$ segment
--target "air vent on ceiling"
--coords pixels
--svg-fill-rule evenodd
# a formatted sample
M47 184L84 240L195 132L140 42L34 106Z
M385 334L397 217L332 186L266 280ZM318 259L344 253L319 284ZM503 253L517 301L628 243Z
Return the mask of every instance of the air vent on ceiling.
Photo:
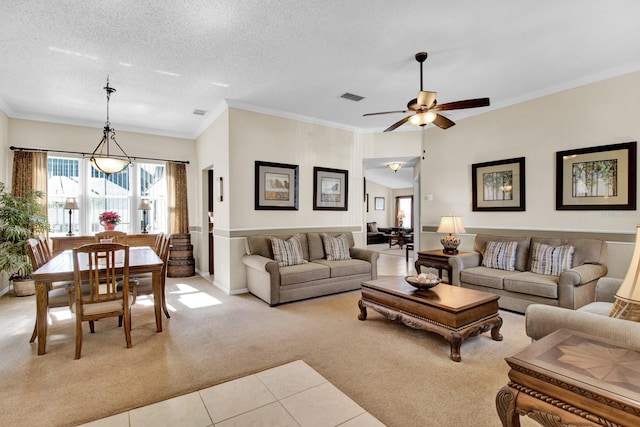
M364 97L350 93L347 92L347 93L342 94L341 97L342 98L357 102L362 100Z
M196 115L204 116L206 113L206 111L204 110L194 109L193 114Z

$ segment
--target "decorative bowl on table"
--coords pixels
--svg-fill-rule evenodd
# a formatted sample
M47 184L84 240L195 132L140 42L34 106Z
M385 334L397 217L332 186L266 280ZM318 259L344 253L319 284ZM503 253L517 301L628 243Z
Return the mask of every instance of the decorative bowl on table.
M408 283L418 289L423 290L431 288L437 285L441 280L437 275L430 273L422 273L416 276L406 276L405 279Z

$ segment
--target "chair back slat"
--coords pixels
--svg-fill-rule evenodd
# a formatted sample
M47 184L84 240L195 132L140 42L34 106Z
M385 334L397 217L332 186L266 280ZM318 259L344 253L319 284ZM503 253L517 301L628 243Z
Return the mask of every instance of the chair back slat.
M33 270L36 270L46 263L46 261L43 257L42 252L40 246L41 244L39 240L34 238L30 238L27 242L28 243L29 255Z
M43 235L38 235L38 239L40 242L41 253L42 253L45 260L45 262L50 260L52 257L51 249L50 248L47 237Z

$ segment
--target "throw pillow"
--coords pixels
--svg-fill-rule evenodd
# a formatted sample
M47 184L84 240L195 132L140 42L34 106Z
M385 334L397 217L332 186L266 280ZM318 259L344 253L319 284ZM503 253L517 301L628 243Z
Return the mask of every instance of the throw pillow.
M377 233L378 231L377 223L375 222L373 222L368 224L368 231L371 232Z
M559 276L562 271L572 268L572 258L574 250L574 247L570 245L558 246L556 247L544 244L534 243L531 255L531 271L538 274Z
M271 237L271 243L275 261L277 262L280 267L304 264L308 262L303 257L303 253L300 240L297 236L293 236L286 241L275 237Z
M482 266L509 271L515 271L515 266L517 241L508 241L502 242L488 241L483 252Z
M349 244L346 235L342 234L336 237L326 234L322 235L326 258L328 261L339 260L347 260L351 259L349 249Z

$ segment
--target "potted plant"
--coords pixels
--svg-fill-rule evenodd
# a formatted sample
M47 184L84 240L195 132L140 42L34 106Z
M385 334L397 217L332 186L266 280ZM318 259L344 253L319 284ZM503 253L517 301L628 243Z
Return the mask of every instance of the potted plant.
M5 184L0 181L0 271L9 274L9 280L13 282L14 290L17 296L34 295L36 286L31 278L32 266L28 252L28 239L34 237L49 230L45 207L41 203L45 193L38 191L33 191L24 196L18 197L5 191Z
M100 224L104 227L105 230L114 230L117 224L121 223L121 218L117 212L111 211L107 211L100 214L99 217Z

